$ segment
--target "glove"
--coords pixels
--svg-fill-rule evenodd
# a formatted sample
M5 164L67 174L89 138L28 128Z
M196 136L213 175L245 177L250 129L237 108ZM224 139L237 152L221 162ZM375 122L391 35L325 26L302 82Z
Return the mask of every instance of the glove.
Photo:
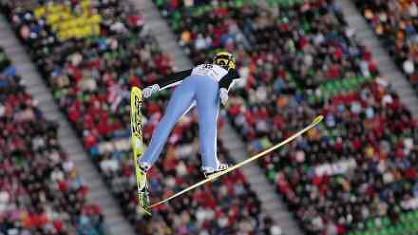
M148 98L153 94L159 91L160 89L159 85L158 84L154 84L154 85L146 87L143 91L143 96L144 98Z
M228 99L228 90L224 88L221 88L220 91L219 95L221 100L221 103L224 105L226 105L226 103Z

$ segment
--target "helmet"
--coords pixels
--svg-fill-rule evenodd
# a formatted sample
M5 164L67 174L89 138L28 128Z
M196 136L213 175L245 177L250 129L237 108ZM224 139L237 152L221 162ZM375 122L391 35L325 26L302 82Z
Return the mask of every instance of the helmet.
M224 51L217 53L216 54L213 59L213 64L219 65L220 66L226 69L226 70L235 69L236 65L236 62L234 57L231 53Z

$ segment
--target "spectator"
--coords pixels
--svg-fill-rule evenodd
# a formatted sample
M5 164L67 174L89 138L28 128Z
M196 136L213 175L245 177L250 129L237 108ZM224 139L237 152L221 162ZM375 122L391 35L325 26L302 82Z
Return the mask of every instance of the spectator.
M192 35L203 34L211 29L205 28L206 22L217 21L214 31L222 28L223 20L236 22L251 47L239 46L234 50L242 62L240 70L246 74L242 89L233 92L228 113L232 123L248 144L250 151L255 152L264 149L295 132L311 121L316 114L321 113L326 117L324 125L293 143L288 147L263 160L261 164L266 170L267 176L277 184L278 191L283 194L291 210L295 212L307 234L346 234L350 231L364 230L369 222L390 220L395 224L410 214L410 210L402 210L398 203L404 202L412 192L408 185L415 185L416 178L405 178L407 173L416 168L417 148L405 146L403 142L417 142L417 125L385 80L379 77L377 67L370 52L354 40L352 30L347 28L338 6L332 1L310 1L283 8L279 6L271 12L252 5L237 5L235 1L229 1L223 6L206 6L208 11L180 6L163 9L171 21L175 32L181 35L183 27ZM207 49L188 47L194 63L200 63L201 54L207 54ZM396 225L386 223L381 227L394 230ZM208 12L225 12L222 19ZM187 22L193 22L193 27L187 27ZM210 49L226 46L219 44ZM271 127L268 132L265 128L266 124ZM378 228L370 226L370 231ZM160 8L166 7L161 3Z
M45 119L30 95L26 93L19 76L1 47L0 52L0 138L0 154L2 158L0 165L0 234L72 234L76 232L87 235L94 234L105 234L101 209L97 205L87 203L86 198L89 190L80 177L74 164L62 151L57 139L57 125ZM77 224L77 220L83 220L83 225Z
M385 47L394 58L395 62L401 67L415 89L418 89L418 76L415 68L417 61L416 46L418 41L418 37L416 29L417 25L416 17L418 13L417 3L414 1L396 1L392 0L386 1L369 0L367 1L355 1L356 5L360 8L364 16L369 22L377 34L382 40Z
M136 188L130 145L129 90L133 85L142 87L172 72L172 63L170 58L159 50L154 38L129 27L129 16L136 13L126 10L130 7L119 1L90 2L90 10L101 16L100 34L95 37L77 38L57 38L56 32L41 18L37 18L34 12L45 5L30 6L9 2L5 6L12 24L19 34L23 28L35 37L20 36L51 87L54 97L73 125L113 193L118 199L127 217L134 225L139 234L195 234L199 232L203 234L237 234L251 231L257 235L270 228L263 226L260 204L256 196L251 190L244 176L238 170L222 182L201 188L153 211L152 221L137 213ZM190 155L197 155L197 116L193 113L180 121L169 140L169 145L164 153L165 156L150 173L152 197L156 201L195 182L200 176L200 157ZM151 134L161 116L167 100L167 94L162 93L157 99L147 101L144 105L144 138L147 143ZM86 218L82 217L77 222L83 232L91 227L84 224ZM229 158L228 153L219 142L219 157ZM67 1L68 5L78 9L79 2ZM203 34L205 41L202 45L208 44L207 35ZM60 1L53 1L58 6Z

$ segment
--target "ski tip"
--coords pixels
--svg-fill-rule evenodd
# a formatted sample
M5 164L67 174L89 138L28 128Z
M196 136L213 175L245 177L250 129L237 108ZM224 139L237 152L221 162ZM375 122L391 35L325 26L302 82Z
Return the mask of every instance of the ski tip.
M317 116L313 121L312 124L317 125L318 124L323 120L324 116L322 115Z
M142 90L138 87L134 86L132 86L131 90L134 91L140 91Z

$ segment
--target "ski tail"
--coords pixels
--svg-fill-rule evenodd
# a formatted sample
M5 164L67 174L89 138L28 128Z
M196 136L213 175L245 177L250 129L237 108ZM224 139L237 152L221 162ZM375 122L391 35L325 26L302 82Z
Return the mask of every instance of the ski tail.
M141 111L142 103L142 91L137 87L133 87L131 91L131 141L133 152L133 156L138 193L138 205L143 211L149 215L151 215L149 208L150 203L149 196L149 191L146 173L139 168L138 161L142 155L144 151L145 147L143 143L142 122L143 119Z

